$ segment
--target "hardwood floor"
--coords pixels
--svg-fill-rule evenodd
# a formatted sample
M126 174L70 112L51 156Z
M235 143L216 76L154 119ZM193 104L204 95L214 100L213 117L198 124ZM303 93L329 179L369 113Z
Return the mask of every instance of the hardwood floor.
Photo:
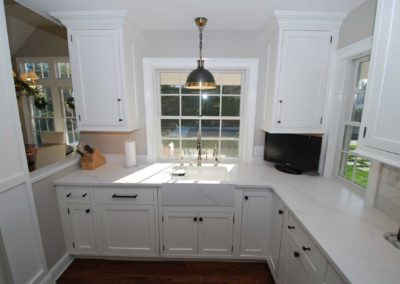
M266 263L248 263L183 261L131 261L109 260L75 259L74 261L55 283L61 284L104 284L115 283L122 284L148 284L152 283L163 284L169 283L188 284L204 283L205 284L223 283L230 284L262 284L273 284L274 282L271 274Z

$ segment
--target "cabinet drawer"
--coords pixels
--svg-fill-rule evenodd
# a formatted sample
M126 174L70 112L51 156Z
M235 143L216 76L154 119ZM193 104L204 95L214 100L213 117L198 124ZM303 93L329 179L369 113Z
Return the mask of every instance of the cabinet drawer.
M109 187L103 188L95 188L94 191L97 201L101 202L116 203L131 203L146 202L150 202L154 201L154 188L131 188Z
M90 187L83 187L75 186L73 187L63 187L62 190L62 196L64 197L65 201L91 201Z
M291 213L288 218L286 229L288 233L293 239L299 247L299 248L304 255L310 262L310 263L317 271L325 273L327 265L327 261L319 249L300 225L298 221L294 219Z

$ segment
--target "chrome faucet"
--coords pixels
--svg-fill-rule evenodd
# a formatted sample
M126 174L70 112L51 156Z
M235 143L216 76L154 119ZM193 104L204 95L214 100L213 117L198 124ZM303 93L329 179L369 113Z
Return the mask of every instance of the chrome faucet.
M201 134L200 130L198 130L197 137L197 143L196 148L198 151L197 162L197 166L201 166L202 164L202 153L201 138Z

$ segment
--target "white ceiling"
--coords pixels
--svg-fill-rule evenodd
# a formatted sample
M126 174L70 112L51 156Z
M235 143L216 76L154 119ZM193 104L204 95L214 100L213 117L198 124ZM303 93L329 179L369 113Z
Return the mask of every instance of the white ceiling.
M184 29L192 29L195 27L193 22L194 18L199 16L207 17L209 21L206 29L215 30L259 30L274 10L303 10L344 12L348 12L366 0L93 0L89 1L85 0L15 0L40 14L49 17L48 12L59 11L82 10L119 10L124 9L128 10L128 16L131 21L137 24L143 29L175 29L179 30Z

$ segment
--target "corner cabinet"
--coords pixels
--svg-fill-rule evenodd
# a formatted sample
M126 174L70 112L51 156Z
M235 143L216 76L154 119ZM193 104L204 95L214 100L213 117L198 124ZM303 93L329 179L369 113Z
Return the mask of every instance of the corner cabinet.
M81 131L131 131L140 127L137 104L137 95L135 89L135 76L133 36L126 27L125 18L126 11L101 11L97 12L55 12L51 15L60 20L67 28L71 67L78 128Z
M336 46L337 33L344 15L337 13L306 13L282 11L277 11L268 26L266 45L267 49L267 69L266 88L261 129L271 133L323 133L326 109L328 102L329 85L332 75L332 53Z
M400 13L400 5L399 1L393 0L378 1L373 42L372 46L370 67L368 77L368 85L367 89L359 139L359 143L357 152L362 155L372 158L400 168L400 115L399 111L400 99L399 93L400 87L400 52L400 40L399 36L400 32L400 20L398 16Z

